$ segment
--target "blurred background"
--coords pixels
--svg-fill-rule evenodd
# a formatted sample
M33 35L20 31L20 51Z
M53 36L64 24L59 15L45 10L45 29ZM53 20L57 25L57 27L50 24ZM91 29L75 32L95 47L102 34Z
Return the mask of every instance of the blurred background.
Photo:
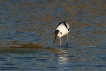
M0 70L15 70L38 71L106 71L106 0L0 0ZM69 46L70 47L66 48L66 36L62 37L62 47L59 47L59 39L57 38L56 42L57 43L53 44L54 36L54 32L57 24L65 20L70 25L69 42ZM10 47L26 47L26 49L20 48L14 49ZM35 49L30 49L30 48L34 48Z
M0 0L0 44L1 46L12 45L16 45L20 43L35 43L33 44L39 43L45 45L43 46L49 45L49 46L53 44L54 34L55 29L57 24L60 22L65 20L70 26L70 32L69 36L70 44L72 43L72 45L77 46L81 45L88 46L106 46L106 6L105 4L106 2L105 0L65 0ZM60 40L57 40L57 44L58 42Z

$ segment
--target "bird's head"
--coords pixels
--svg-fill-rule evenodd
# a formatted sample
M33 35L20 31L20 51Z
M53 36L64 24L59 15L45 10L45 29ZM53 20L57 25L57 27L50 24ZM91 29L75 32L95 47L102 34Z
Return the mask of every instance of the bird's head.
M56 38L59 32L59 30L56 30L55 32L55 36L53 44L54 43L55 43Z

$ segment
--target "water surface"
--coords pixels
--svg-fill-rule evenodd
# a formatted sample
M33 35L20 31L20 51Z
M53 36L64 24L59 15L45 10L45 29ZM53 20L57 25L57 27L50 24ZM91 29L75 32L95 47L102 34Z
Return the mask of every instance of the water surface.
M14 71L22 70L29 71L80 71L106 71L106 23L106 4L105 6L106 1L104 0L0 0L0 70L3 71L13 70ZM66 44L66 39L65 35L62 39L62 47L59 47L59 39L57 39L55 44L53 44L54 35L54 31L56 26L59 22L64 21L64 20L69 23L70 27L69 40L69 46L67 49Z

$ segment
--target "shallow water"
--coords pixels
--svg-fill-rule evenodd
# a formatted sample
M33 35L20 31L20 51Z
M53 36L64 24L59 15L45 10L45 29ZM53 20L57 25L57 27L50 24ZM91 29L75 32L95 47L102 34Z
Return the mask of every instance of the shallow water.
M9 52L1 53L0 56L1 56L0 59L0 70L28 70L45 71L71 71L69 70L76 71L81 71L79 70L84 71L86 70L91 71L105 71L106 69L106 54L105 54L106 52L105 47L100 47L102 48L98 47L74 47L72 48L62 48L56 49L59 51L53 52L49 51L51 50L37 49L39 50L23 49L17 50L17 52ZM22 51L24 52L19 52Z
M82 71L106 71L106 19L106 9L105 0L16 0L0 0L0 71L6 71L10 70L17 71L21 70L30 71ZM69 23L70 27L69 40L69 45L68 49L65 45L66 45L65 39L66 41L66 37L62 37L62 47L59 47L59 39L57 39L55 44L53 44L54 35L54 31L56 26L59 22L64 21L64 20Z

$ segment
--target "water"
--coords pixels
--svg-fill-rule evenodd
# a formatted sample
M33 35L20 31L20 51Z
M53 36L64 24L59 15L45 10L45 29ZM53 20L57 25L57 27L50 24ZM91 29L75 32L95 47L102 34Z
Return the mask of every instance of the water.
M106 15L105 11L106 9L105 0L55 0L26 0L0 0L0 71L6 71L10 70L17 71L21 70L30 71L106 71L106 19ZM65 35L62 39L62 47L59 47L59 39L57 39L55 44L53 44L54 35L54 31L56 26L59 22L64 21L64 20L68 22L70 26L69 41L69 46L67 49L66 45L66 41L65 43L66 38Z
M105 47L100 47L102 48L96 47L74 47L72 48L59 48L58 51L54 52L52 52L49 50L37 50L27 49L19 50L18 48L17 52L12 52L14 53L10 52L6 53L6 52L0 54L1 58L0 56L0 70L30 70L34 71L32 70L41 71L68 71L72 70L73 71L81 71L79 70L84 71L86 70L91 71L105 71L106 69L106 60ZM24 52L21 52L22 51Z

